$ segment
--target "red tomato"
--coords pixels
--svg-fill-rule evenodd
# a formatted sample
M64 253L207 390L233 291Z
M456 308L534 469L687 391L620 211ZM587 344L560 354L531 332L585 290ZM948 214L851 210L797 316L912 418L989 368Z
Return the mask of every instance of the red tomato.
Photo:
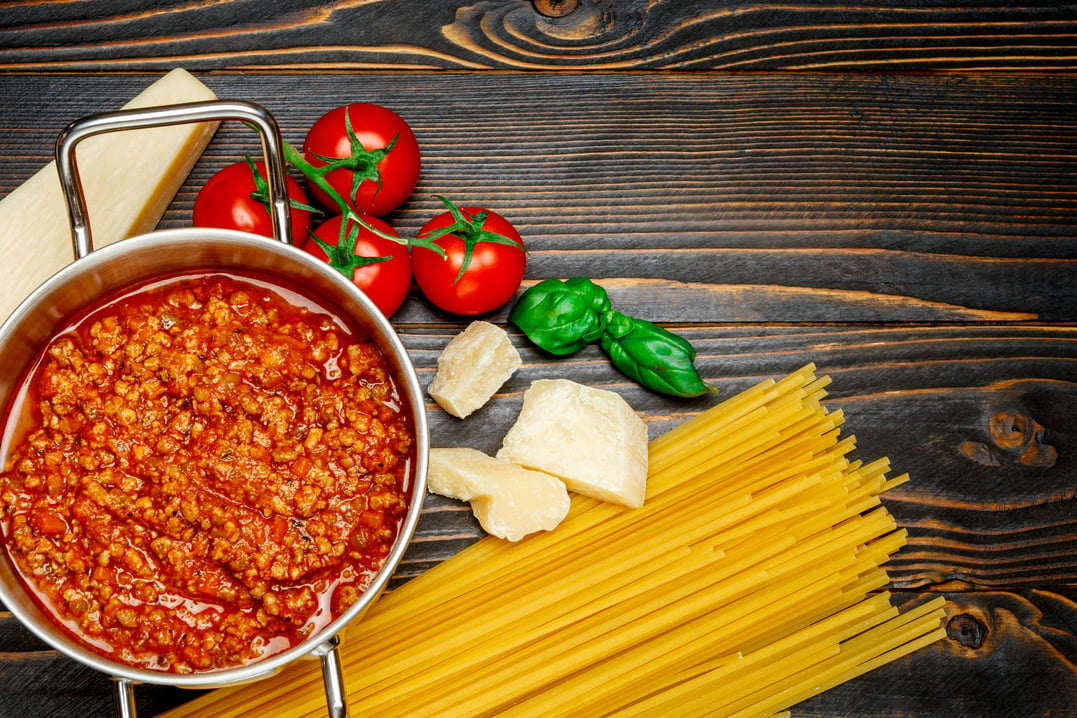
M417 245L413 246L412 258L415 281L420 290L434 305L448 312L463 315L476 315L491 311L507 303L520 286L526 265L526 255L520 235L509 221L497 213L477 207L456 208L442 199L451 209L429 221L418 234L419 238L429 237L447 253L444 259L434 250ZM469 243L473 246L470 260L461 275ZM438 231L455 225L457 229L438 238Z
M411 258L406 245L380 236L374 232L352 221L348 222L349 234L341 236L342 217L337 215L318 226L303 245L303 249L326 261L346 275L371 299L387 318L396 312L404 301L410 289L412 276ZM399 236L387 223L370 216L363 216L362 220L384 233ZM328 252L314 237L330 246Z
M263 161L254 163L261 177L257 183L247 161L240 161L226 167L214 174L199 191L194 204L192 221L194 226L233 229L273 237L272 224L268 207L265 167ZM292 176L286 176L286 184L291 203L291 234L293 243L300 244L305 240L311 225L311 212L294 204L309 205L309 201L300 184Z
M325 179L356 212L379 216L397 208L411 195L417 185L421 164L420 152L414 132L401 117L389 109L369 103L356 103L334 109L317 120L307 134L303 148L305 160L318 169L332 163L341 167L326 172ZM312 185L313 195L332 213L340 212L339 206L324 190Z

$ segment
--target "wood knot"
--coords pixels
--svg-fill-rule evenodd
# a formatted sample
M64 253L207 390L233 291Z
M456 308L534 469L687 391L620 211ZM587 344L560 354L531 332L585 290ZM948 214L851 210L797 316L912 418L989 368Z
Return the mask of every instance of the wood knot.
M547 17L557 18L567 16L576 10L580 4L579 0L532 0L532 4L536 12Z
M1049 468L1055 465L1058 457L1058 451L1044 441L1045 428L1026 413L1012 408L996 411L988 420L988 434L994 447L978 442L965 442L960 449L966 456L980 463L991 466L1000 466L1003 458L1027 466L1041 468Z
M946 629L947 637L971 649L978 649L983 646L988 634L988 627L983 621L967 613L954 615L947 623Z
M593 42L597 38L605 36L615 26L614 0L532 0L532 5L536 13L536 27L547 35L571 42Z

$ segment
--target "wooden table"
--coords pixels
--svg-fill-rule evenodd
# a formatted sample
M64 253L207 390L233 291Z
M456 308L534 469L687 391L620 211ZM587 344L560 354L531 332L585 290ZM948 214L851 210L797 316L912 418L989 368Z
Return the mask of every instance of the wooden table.
M1 3L0 18L0 197L46 162L57 131L78 116L118 106L170 67L187 67L221 96L264 103L296 144L319 114L347 101L371 101L394 108L413 125L424 153L424 173L416 196L388 219L411 237L438 206L432 194L494 207L516 222L531 250L527 281L584 274L600 281L622 311L667 325L697 345L701 373L721 389L717 398L674 400L641 390L610 367L597 350L554 361L512 334L526 364L488 407L462 423L430 404L433 443L495 451L532 379L560 376L618 391L646 417L653 436L759 380L814 362L834 379L830 406L842 409L865 457L886 456L913 480L888 495L887 506L911 533L890 567L893 587L902 603L941 593L948 601L948 639L799 705L793 716L1077 716L1077 53L1077 7L1051 3L1017 7L948 2L861 5L579 0L296 2ZM0 716L110 716L109 680L47 649L0 608ZM453 554L479 537L478 526L449 500L431 498L398 583ZM393 319L426 384L440 349L466 323L413 296ZM248 150L246 133L225 126L161 222L164 227L186 225L197 188L216 170ZM137 690L141 715L155 715L192 694L145 686ZM507 308L487 318L505 325Z

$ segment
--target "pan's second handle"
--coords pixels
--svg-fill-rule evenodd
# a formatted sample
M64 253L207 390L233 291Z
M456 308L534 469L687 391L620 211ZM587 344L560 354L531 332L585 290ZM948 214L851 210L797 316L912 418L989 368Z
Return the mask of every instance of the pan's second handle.
M348 718L349 714L346 697L340 656L339 651L340 639L338 635L334 635L312 653L321 660L323 678L328 714L329 718Z
M116 718L136 718L136 707L134 691L134 685L130 680L119 678L113 678L113 687L114 713Z
M75 151L77 144L87 137L100 133L208 121L236 120L252 126L260 134L268 181L271 219L275 238L286 243L291 242L289 201L285 183L285 169L283 159L283 143L277 122L266 109L254 103L234 100L214 100L141 109L122 110L86 116L72 123L59 135L56 146L57 167L67 203L76 260L94 251L87 217L85 197L79 177Z

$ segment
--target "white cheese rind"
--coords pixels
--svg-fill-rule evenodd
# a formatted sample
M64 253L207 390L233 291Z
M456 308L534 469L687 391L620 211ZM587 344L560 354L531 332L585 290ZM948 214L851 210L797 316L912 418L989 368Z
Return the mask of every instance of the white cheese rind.
M625 400L617 393L586 386L566 379L536 380L526 392L519 417L506 435L497 457L533 469L555 475L564 481L570 491L633 508L641 507L645 500L648 463L648 435L645 423Z
M428 490L434 493L470 503L474 514L487 533L515 542L532 533L553 530L568 514L570 500L564 483L552 476L497 459L471 448L436 448L429 451Z
M195 123L182 125L115 132L89 137L77 145L76 154L94 245L98 248L130 236L152 231L209 142L219 123ZM47 278L73 261L71 233L65 200L53 160L0 201L0 242L7 267L6 280L0 290L0 321L7 318L17 305ZM124 107L139 108L216 99L212 91L186 71L177 68L156 81Z
M459 418L465 418L486 404L493 395L512 375L520 367L522 360L506 332L496 325L483 321L475 321L449 342L439 357L437 372L428 389L428 393L445 411Z

